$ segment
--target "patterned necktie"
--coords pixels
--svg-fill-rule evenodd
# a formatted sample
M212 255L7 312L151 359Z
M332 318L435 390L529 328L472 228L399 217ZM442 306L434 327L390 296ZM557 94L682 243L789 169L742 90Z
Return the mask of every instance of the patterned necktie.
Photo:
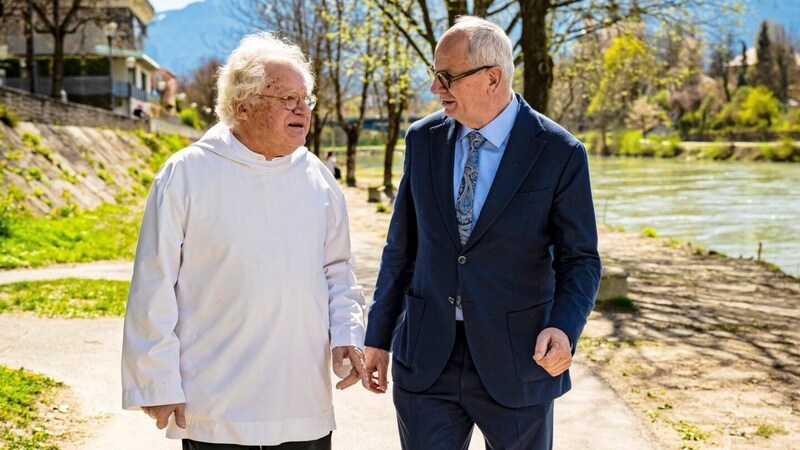
M461 181L459 187L456 205L456 212L460 239L462 246L466 243L471 233L473 226L473 214L474 194L478 172L479 155L478 151L480 147L486 140L478 131L472 131L466 135L470 143L466 163Z

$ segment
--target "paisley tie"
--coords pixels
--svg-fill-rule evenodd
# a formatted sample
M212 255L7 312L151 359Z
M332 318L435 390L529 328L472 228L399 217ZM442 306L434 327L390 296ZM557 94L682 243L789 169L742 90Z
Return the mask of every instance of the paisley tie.
M461 244L464 245L467 241L473 228L473 210L475 189L478 173L479 155L478 151L480 147L486 140L478 131L473 131L467 134L467 138L469 141L469 148L462 178L459 187L456 205L456 212L458 224L458 228Z

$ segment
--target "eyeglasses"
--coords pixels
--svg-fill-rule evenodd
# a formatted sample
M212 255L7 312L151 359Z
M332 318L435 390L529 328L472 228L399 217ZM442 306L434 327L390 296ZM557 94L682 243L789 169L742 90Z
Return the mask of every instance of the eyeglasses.
M431 66L427 67L427 72L431 80L438 80L442 84L444 88L449 90L453 82L469 76L482 70L494 67L493 65L488 65L480 67L462 73L457 75L451 75L445 71L437 71Z
M290 94L289 96L277 96L262 94L253 94L260 98L268 98L280 100L284 100L284 105L287 110L293 110L297 108L301 100L310 109L308 110L313 110L316 105L317 101L317 97L313 95L308 95L302 98L294 94Z

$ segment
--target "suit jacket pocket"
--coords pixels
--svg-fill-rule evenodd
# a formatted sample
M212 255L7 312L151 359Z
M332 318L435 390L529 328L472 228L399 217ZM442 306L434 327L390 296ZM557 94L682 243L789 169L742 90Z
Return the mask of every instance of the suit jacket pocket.
M520 380L524 382L536 382L551 378L547 372L533 360L533 356L538 335L544 328L551 311L553 302L551 300L521 311L507 313L508 329L516 371Z
M403 365L410 368L412 364L418 337L425 309L426 302L423 299L409 295L405 295L405 313L402 321L394 340L392 351L395 359Z

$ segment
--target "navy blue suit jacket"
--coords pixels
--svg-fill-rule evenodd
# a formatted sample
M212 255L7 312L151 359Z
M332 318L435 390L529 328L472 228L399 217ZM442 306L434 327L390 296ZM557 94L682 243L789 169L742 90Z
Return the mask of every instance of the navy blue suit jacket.
M454 152L459 124L439 111L411 125L406 136L405 172L400 184L368 319L366 345L393 351L393 382L405 390L419 392L429 387L440 375L453 348L455 336L455 306L449 301L460 293L468 345L480 377L493 400L508 407L521 407L549 401L565 393L571 386L568 372L553 378L532 359L537 336L545 327L555 327L567 333L574 348L593 306L600 279L600 262L586 151L581 143L563 128L536 112L519 95L520 109L491 189L467 243L462 247L458 236L453 187Z

